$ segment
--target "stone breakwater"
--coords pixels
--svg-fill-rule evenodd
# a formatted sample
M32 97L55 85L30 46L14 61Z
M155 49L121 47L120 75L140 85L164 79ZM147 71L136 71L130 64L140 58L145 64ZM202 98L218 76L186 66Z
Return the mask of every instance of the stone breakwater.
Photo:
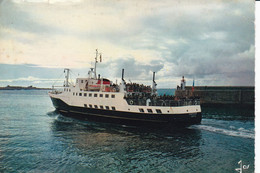
M26 87L22 86L11 86L9 85L5 87L0 87L0 90L51 90L51 88L39 88L31 86Z
M244 105L253 106L255 102L255 87L253 86L198 86L194 87L194 89L192 92L192 86L187 86L186 85L185 90L177 89L175 92L175 96L180 97L199 97L201 105L214 105L219 104L219 105L223 104L230 105L234 104L239 105Z

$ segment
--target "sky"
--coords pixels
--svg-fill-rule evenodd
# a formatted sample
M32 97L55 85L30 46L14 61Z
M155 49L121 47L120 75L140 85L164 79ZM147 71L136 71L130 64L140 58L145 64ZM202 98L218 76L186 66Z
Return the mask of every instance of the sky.
M98 0L94 1L90 0L0 0L0 86L13 85L49 87L54 84L63 82L64 75L63 68L72 68L72 78L87 76L90 67L94 65L95 50L98 49L102 56L102 62L97 64L97 72L103 77L111 79L113 82L120 81L122 68L125 68L125 80L152 85L152 71L156 72L157 88L174 88L180 84L181 77L185 76L188 85L192 85L194 79L197 86L210 86L214 85L221 86L255 86L255 29L254 25L255 17L254 13L255 5L253 0L178 0L174 1L170 0Z

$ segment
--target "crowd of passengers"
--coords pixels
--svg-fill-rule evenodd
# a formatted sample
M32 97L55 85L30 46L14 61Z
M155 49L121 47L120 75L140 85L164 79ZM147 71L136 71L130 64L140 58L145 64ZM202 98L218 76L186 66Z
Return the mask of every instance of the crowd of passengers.
M125 99L129 99L134 100L143 99L147 100L145 99L158 100L176 100L174 101L183 100L196 100L200 98L198 97L179 97L171 95L167 95L165 94L160 96L156 95L152 95L149 93L144 93L140 94L127 94L125 97Z
M138 92L151 93L152 90L150 86L142 85L144 84L130 83L126 83L126 91L129 92ZM111 86L117 93L119 90L119 85L115 84L111 85Z
M141 84L133 83L128 83L127 82L126 87L127 92L143 92L150 93L152 89L150 88L152 87Z
M147 86L142 84L132 83L127 83L126 86L126 90L129 94L128 93L125 97L125 99L130 99L134 100L141 99L161 100L177 100L175 101L182 100L196 100L200 98L195 96L191 97L179 97L171 95L167 95L165 94L160 96L156 95L152 95L151 93L152 89L151 86ZM118 93L119 89L119 86L115 84L114 84L110 87L115 88L115 89Z

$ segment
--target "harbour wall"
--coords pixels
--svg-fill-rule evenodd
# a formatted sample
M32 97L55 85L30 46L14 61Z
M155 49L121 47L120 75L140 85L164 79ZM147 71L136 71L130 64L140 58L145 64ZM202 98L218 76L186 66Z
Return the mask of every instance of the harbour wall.
M192 86L186 86L184 91L179 88L175 91L175 96L180 97L199 97L200 99L201 105L239 105L250 106L254 106L255 100L255 87L253 86L201 86L195 86L193 92L192 90Z

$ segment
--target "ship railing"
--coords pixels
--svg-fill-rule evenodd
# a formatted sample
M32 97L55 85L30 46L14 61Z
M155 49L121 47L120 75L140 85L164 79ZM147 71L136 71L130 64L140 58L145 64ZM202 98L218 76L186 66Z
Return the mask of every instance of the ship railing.
M200 105L200 100L198 99L193 99L177 100L170 100L154 99L150 99L148 102L147 99L126 99L129 105L133 105L146 106L146 105L153 106L169 106L174 107L183 106Z
M65 89L64 86L52 86L52 91L49 92L52 94L61 94L64 90Z

